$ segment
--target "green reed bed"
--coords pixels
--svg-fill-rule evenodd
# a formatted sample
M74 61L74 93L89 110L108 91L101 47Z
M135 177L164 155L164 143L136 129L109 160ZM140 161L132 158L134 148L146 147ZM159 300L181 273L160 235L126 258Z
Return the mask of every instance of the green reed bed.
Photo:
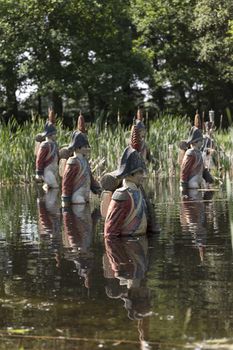
M179 149L178 145L181 140L186 140L191 126L189 122L185 117L177 116L163 115L155 121L151 122L149 128L149 136L147 142L150 148L152 155L155 160L154 165L152 165L157 173L163 176L172 175L177 168L178 167L177 162Z
M153 159L153 163L149 164L150 171L155 174L159 174L162 176L169 174L170 163L172 162L175 168L178 155L178 145L180 141L186 138L190 128L190 123L185 118L168 116L162 116L158 119L150 123L147 127L147 132L146 143L148 144ZM112 171L116 169L122 152L129 142L131 127L125 128L119 124L117 125L99 130L95 127L90 128L88 131L88 137L91 147L91 159L105 159L104 167L106 171Z
M223 130L217 131L215 135L215 139L217 143L217 149L219 150L218 154L219 158L219 166L225 170L225 171L229 171L232 175L233 173L233 127L231 127L227 130Z
M227 173L226 180L226 186L228 202L229 215L230 223L231 241L232 247L232 251L233 249L233 185L232 176L230 180L230 175L231 174Z
M91 127L88 131L88 136L89 142L91 146L91 158L93 163L97 163L95 160L102 162L102 166L99 168L97 164L97 175L100 175L105 172L110 171L116 170L119 160L124 149L127 145L130 133L131 132L120 125L116 125L115 127L111 128L112 127L105 128L101 131L95 127Z
M15 121L11 121L8 125L1 125L0 134L0 179L1 183L7 183L18 182L21 180L28 181L32 172L33 163L34 163L32 148L33 143L33 139L32 135L34 135L33 124L29 124L22 128Z
M19 183L29 183L33 182L35 174L35 158L34 151L36 135L44 130L45 119L40 119L37 121L27 122L22 126L18 125L16 121L13 120L6 125L4 124L0 125L0 184ZM162 177L178 174L178 170L177 160L179 151L178 146L180 141L186 139L190 129L190 123L184 117L164 115L147 125L147 136L146 141L149 146L153 158L153 162L149 166L149 174ZM91 148L91 165L94 170L95 176L99 177L106 172L115 170L123 150L127 145L130 137L130 131L131 127L126 128L119 124L101 129L94 125L88 127L88 137ZM228 132L222 131L216 132L217 145L221 146L220 161L222 166L228 170L231 166L232 153L233 127ZM69 144L72 131L64 128L60 120L56 122L57 134L57 140L59 147Z
M35 138L36 134L43 131L45 122L41 119L36 122L26 122L23 126L19 125L15 120L11 120L7 125L5 124L0 125L0 184L29 183L33 180L35 173L35 154L34 156ZM64 131L61 122L57 122L57 126L59 139L64 142Z

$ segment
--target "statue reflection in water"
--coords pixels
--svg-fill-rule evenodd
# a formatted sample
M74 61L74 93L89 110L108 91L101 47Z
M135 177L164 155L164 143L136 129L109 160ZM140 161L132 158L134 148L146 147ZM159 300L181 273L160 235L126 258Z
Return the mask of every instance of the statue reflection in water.
M148 263L149 259L148 254L148 239L145 235L139 237L117 238L113 239L105 238L105 247L106 251L103 257L104 275L107 280L106 293L109 298L121 299L124 303L124 306L128 313L129 320L137 320L138 331L139 333L140 347L142 350L151 348L148 342L149 330L149 316L152 314L151 309L151 294L149 289L146 284L146 273L148 269Z
M206 214L205 201L211 200L213 196L214 191L208 191L204 192L204 194L200 191L196 189L188 189L185 193L183 192L181 204L180 215L180 220L182 228L183 233L187 233L187 232L191 233L193 242L196 248L198 249L201 262L202 263L204 262L204 258L206 247L207 236L206 221Z
M91 285L91 273L93 269L94 263L94 255L91 248L93 242L93 238L94 226L98 219L99 214L97 210L95 210L91 213L90 205L88 203L83 205L72 205L69 207L63 208L63 223L64 227L63 236L64 258L67 261L72 261L77 269L79 276L84 277L84 283L85 287L89 289Z
M30 268L29 275L36 275L37 283L31 283L30 289L35 289L34 293L49 293L60 288L60 283L57 277L57 257L60 253L61 241L61 224L60 201L58 197L59 191L58 189L50 189L42 195L41 194L37 200L38 218L38 230L40 242L39 247L38 245L39 252L36 263L36 269ZM35 254L28 258L31 261L28 266L34 266ZM53 287L47 288L52 285Z
M40 237L50 236L50 237L59 235L60 233L61 223L60 216L60 207L58 199L58 194L59 190L57 189L50 189L50 190L37 199L38 214L39 216L38 220Z

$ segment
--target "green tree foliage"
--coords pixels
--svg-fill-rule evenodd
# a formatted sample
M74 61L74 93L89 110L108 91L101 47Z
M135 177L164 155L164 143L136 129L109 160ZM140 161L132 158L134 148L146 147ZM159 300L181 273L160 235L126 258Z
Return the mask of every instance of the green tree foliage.
M231 23L233 16L233 4L231 0L198 0L194 9L194 18L193 27L198 33L197 43L199 51L199 58L201 61L215 64L221 75L221 78L227 81L233 81L232 67L233 51L232 43L230 39Z
M25 38L22 29L23 25L22 16L17 2L9 1L0 1L0 34L1 40L0 45L0 83L2 96L1 103L1 107L4 108L4 100L9 114L17 114L17 108L16 91L25 78L20 71L20 67L23 63L25 59L24 55L25 49Z
M215 0L162 0L149 0L145 2L141 0L131 0L133 20L137 28L138 38L134 43L139 50L144 50L150 60L154 70L154 75L150 82L153 99L157 102L159 111L164 110L185 112L189 113L197 108L206 110L213 108L223 111L227 107L232 107L232 36L230 36L232 13L232 1Z
M224 110L225 107L232 106L233 102L233 42L231 34L231 29L233 14L233 4L231 0L198 0L194 9L194 21L192 27L197 33L197 38L194 45L198 54L198 60L203 63L204 63L207 68L205 77L203 77L203 85L206 91L206 95L212 106L216 109Z
M145 65L140 54L132 51L132 31L130 19L128 13L128 2L119 0L91 1L78 1L81 7L77 17L77 1L73 0L71 8L69 5L69 27L71 63L68 69L73 72L71 83L71 91L73 90L73 98L77 92L73 88L74 83L79 84L78 91L82 91L87 94L92 113L104 111L106 113L111 112L116 114L118 109L125 112L133 107L134 102L131 95L137 79L143 79L146 73Z
M52 102L58 114L62 114L62 97L72 98L77 102L84 97L88 97L90 108L93 113L102 111L106 112L110 111L116 113L119 108L127 111L132 107L134 101L129 99L138 78L143 79L145 74L144 64L140 55L132 51L132 30L128 12L128 1L117 0L93 1L71 0L65 1L41 0L2 1L1 22L6 28L1 37L7 42L11 33L12 45L6 55L13 65L13 70L26 72L25 83L27 79L38 86L38 94L49 95ZM27 58L22 62L18 61L20 54Z
M185 1L179 0L150 0L146 2L139 0L132 0L132 16L138 32L138 39L134 42L138 49L145 51L151 61L154 71L153 77L150 81L153 99L157 101L159 111L168 110L173 112L182 109L188 111L190 103L197 100L198 75L201 68L199 63L196 59L192 44L196 34L191 30L192 16L191 16L194 0L189 0Z
M194 115L195 109L206 110L212 108L219 112L233 109L232 83L233 35L232 0L72 0L0 0L0 32L1 36L0 65L0 105L10 113L17 115L18 102L16 96L17 90L35 84L37 88L37 97L44 96L53 104L58 115L62 115L64 110L64 101L72 101L77 109L81 108L85 102L90 113L95 118L101 115L115 121L118 109L126 118L135 113L136 107L143 98L137 83L141 80L149 85L152 101L158 112L167 112Z

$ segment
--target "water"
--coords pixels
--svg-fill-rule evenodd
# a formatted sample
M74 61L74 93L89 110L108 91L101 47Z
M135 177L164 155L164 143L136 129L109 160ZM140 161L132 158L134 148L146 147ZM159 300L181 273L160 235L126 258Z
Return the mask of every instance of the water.
M212 193L196 193L193 201L181 201L178 184L171 182L149 184L150 194L156 206L157 216L162 229L161 233L148 239L144 237L120 241L114 244L103 240L103 222L100 216L98 200L93 200L86 210L60 211L60 192L45 197L40 188L0 188L0 349L82 349L86 350L99 349L118 349L122 350L147 349L179 350L184 349L233 349L233 305L232 245L230 225L232 220L232 204L228 202L224 188ZM205 194L205 201L198 197Z

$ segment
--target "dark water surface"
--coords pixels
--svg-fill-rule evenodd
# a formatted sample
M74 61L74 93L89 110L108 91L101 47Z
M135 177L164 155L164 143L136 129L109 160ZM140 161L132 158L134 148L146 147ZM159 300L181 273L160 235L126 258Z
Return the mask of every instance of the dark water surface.
M231 229L233 219L232 204L227 199L224 188L212 193L192 193L193 200L181 201L178 185L172 182L150 185L150 195L154 198L158 219L161 226L161 233L148 239L144 237L113 242L103 242L103 223L100 217L98 200L93 201L90 206L82 210L77 206L69 211L60 211L60 193L54 192L44 195L40 188L0 188L0 349L82 349L86 350L99 349L140 350L153 349L173 350L188 349L233 349L233 267Z

